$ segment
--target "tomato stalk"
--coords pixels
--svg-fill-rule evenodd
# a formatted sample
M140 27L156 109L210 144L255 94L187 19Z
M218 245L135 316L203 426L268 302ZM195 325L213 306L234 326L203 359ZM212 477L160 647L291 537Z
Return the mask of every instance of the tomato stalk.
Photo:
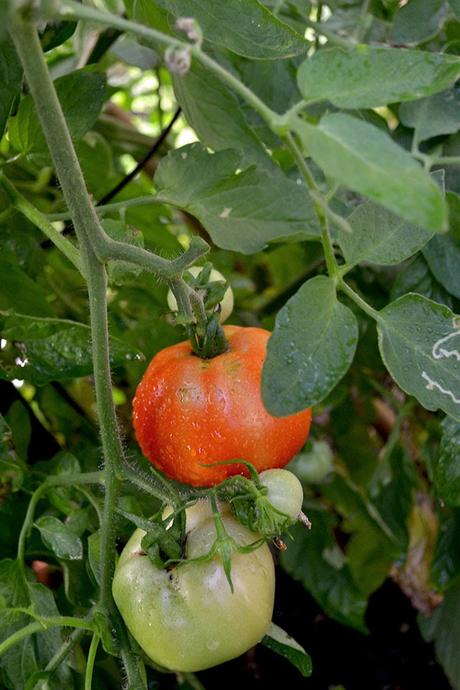
M101 581L100 604L106 616L113 616L114 605L111 593L111 585L115 564L114 531L114 511L120 487L119 473L124 461L123 450L112 398L110 369L106 295L107 289L106 269L95 253L90 235L98 235L100 239L103 232L86 188L82 173L56 92L50 77L35 26L17 14L11 21L11 33L33 98L64 195L70 211L79 242L84 272L87 278L92 338L92 349L96 398L105 466L105 496L101 529ZM126 650L125 657L129 686L137 690L145 687L134 655Z

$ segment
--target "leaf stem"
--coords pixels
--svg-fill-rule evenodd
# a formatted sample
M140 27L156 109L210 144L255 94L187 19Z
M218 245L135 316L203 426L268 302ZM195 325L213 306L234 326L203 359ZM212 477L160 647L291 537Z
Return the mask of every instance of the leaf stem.
M324 207L327 207L327 203L321 193L312 173L299 148L292 134L289 132L286 136L288 147L296 160L297 166L305 182L310 195L315 203L315 207L321 230L321 239L325 258L329 276L333 278L338 273L338 267L335 258L332 240L330 234L327 214L325 212Z
M353 301L369 316L375 321L380 322L382 318L377 310L372 307L357 293L346 283L340 277L338 284L339 289L346 294Z
M170 203L159 195L149 194L117 202L110 203L95 207L95 211L98 216L102 216L106 214L134 207L152 204ZM71 214L67 211L56 213L46 215L47 220L52 221L67 221L71 219Z

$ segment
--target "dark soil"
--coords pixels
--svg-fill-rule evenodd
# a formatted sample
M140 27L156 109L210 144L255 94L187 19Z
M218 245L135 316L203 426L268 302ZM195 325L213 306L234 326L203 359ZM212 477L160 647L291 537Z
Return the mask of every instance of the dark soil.
M435 658L433 646L424 642L417 627L416 613L408 600L394 583L387 581L370 599L367 618L370 635L365 636L327 618L309 594L278 568L276 599L274 621L292 635L311 655L313 662L313 675L308 679L304 678L286 661L260 645L244 656L213 669L197 674L207 690L236 690L280 688L288 690L334 690L338 686L343 686L344 690L452 690L450 685Z

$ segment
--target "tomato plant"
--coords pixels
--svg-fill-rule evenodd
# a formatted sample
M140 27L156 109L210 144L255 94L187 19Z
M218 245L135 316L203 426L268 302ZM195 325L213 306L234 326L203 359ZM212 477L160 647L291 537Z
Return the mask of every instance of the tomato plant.
M137 529L126 544L118 562L113 583L114 599L131 633L149 657L156 663L171 670L186 671L198 671L223 662L241 654L262 640L268 630L272 617L274 594L274 569L272 555L265 544L248 553L233 553L231 564L231 589L218 552L208 560L200 560L209 553L215 541L215 527L212 511L207 503L193 506L187 510L184 559L178 564L168 569L160 569L150 561L142 548L143 530ZM246 547L257 541L258 536L243 526L232 517L228 508L222 507L222 524L227 534L235 543L235 547Z
M260 380L269 332L260 329L229 326L224 329L228 344L227 351L211 359L202 359L194 355L189 342L180 343L162 351L153 358L137 389L133 404L133 420L137 439L146 457L171 478L196 486L210 486L245 468L237 464L214 464L237 459L247 459L260 471L285 465L305 443L310 428L311 411L307 410L287 417L275 418L265 411L260 394Z
M460 602L460 328L460 97L459 0L136 0L42 2L1 0L0 17L0 686L9 690L97 690L205 687L373 688L457 690L460 686L459 638ZM270 547L277 570L276 601L270 623L272 578L256 565ZM174 599L185 634L167 638L170 620L159 608ZM122 575L132 571L144 581L161 583L164 599L148 587L127 587ZM171 582L193 589L188 609ZM245 572L253 595L248 603L238 586ZM203 667L242 653L240 657L206 671ZM204 504L212 507L193 525Z

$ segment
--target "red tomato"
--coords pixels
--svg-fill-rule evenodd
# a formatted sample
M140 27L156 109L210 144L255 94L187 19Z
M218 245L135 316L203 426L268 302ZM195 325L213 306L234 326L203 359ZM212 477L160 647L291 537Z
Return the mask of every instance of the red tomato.
M258 471L284 466L302 447L308 436L311 418L310 409L286 417L276 418L270 415L263 406L260 391L261 372L270 333L264 329L227 326L224 330L229 346L229 351L205 361L194 354L188 341L164 349L153 358L137 389L133 404L133 421L137 439L145 456L169 477L194 486L213 486L233 474L248 473L243 465L233 464L211 467L204 466L212 463L235 459L243 459L252 462Z

